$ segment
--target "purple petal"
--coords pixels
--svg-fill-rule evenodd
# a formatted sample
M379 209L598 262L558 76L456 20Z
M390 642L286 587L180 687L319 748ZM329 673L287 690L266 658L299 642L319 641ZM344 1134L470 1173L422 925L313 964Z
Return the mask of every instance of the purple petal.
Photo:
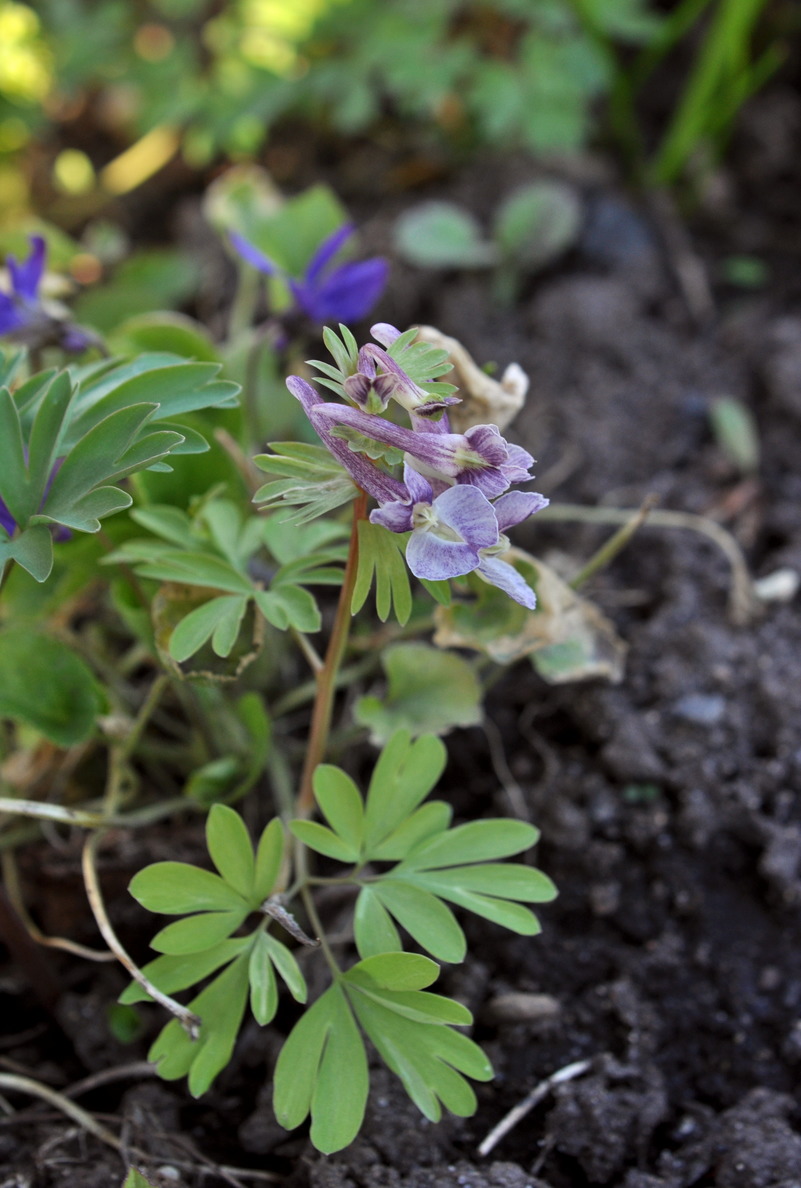
M487 468L483 469L464 469L457 476L457 483L465 487L478 490L489 499L495 498L507 491L510 484L502 469L494 468Z
M396 339L402 334L397 328L387 323L377 323L370 328L371 335L385 348L389 348Z
M14 292L19 296L32 303L36 301L44 267L46 248L45 240L40 236L31 236L29 240L31 247L31 251L28 257L22 264L18 264L13 256L8 255L6 263L10 273Z
M518 603L531 610L536 608L536 594L512 565L497 558L482 558L477 568L477 572L488 582L501 590Z
M399 502L386 503L380 508L373 510L370 514L369 518L372 523L376 523L395 533L401 533L409 531L412 526L412 505Z
M12 536L17 526L16 521L3 500L0 498L0 526L6 531L9 536Z
M509 528L518 524L530 516L548 506L549 500L539 493L515 491L506 494L496 501L493 506L497 518L499 530L503 533Z
M242 236L235 232L231 232L230 239L232 244L240 256L248 263L259 271L271 275L282 274L282 270L262 252Z
M336 255L347 240L355 232L355 226L351 223L347 223L328 236L317 249L304 271L304 277L309 284L314 286L315 282L326 266Z
M432 532L420 531L412 534L406 549L406 559L412 573L417 577L432 580L443 580L464 575L476 569L479 563L478 553L466 543L443 539Z
M377 257L362 262L343 264L318 285L307 283L304 287L305 302L301 302L305 312L319 323L359 321L367 315L381 295L386 285L389 269L388 261Z
M351 451L346 441L332 436L329 424L319 418L320 409L327 407L322 399L307 381L297 376L289 376L286 382L287 388L301 403L312 425L325 446L351 476L356 484L380 503L405 502L409 495L404 484L382 471L363 455Z
M512 444L507 444L508 458L503 468L510 483L518 483L527 481L531 477L530 469L534 462L534 458L522 447Z
M481 455L490 466L499 467L508 461L509 453L507 443L500 433L496 426L490 424L473 426L466 431L465 436L474 450Z
M464 435L416 433L412 430L397 425L377 415L365 413L345 405L326 403L317 407L316 413L329 429L338 424L351 426L373 440L401 449L424 464L450 477L455 477L460 473L461 465L457 456L459 451L468 448ZM500 490L506 490L507 482Z
M404 482L409 494L411 504L423 502L432 502L433 492L430 482L410 465L404 462Z
M475 549L488 548L498 543L499 535L497 519L492 504L474 487L456 486L450 488L437 497L433 505L439 520L457 533Z

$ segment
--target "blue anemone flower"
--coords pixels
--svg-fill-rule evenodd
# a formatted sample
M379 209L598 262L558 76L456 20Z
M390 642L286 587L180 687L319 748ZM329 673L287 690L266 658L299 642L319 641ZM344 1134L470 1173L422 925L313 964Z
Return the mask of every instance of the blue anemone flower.
M68 351L81 352L95 341L93 336L50 312L39 293L45 265L46 247L45 240L40 236L30 236L31 251L27 259L20 263L10 253L5 259L11 280L11 293L0 292L0 336L11 336L28 346L35 348L54 344Z
M232 244L244 260L262 273L280 276L287 283L298 309L302 311L314 322L320 324L359 321L367 315L383 291L388 278L389 264L383 257L376 257L360 262L347 262L331 268L332 261L347 239L354 233L355 227L347 223L325 239L317 250L300 278L292 277L246 239L237 233L231 233Z

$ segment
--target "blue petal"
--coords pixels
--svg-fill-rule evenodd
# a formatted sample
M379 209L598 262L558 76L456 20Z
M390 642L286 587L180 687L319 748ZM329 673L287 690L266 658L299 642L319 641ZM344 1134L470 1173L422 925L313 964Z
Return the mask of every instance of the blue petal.
M444 580L466 574L477 568L480 560L477 552L464 542L445 540L431 531L414 531L407 546L406 557L410 570L415 576L429 580Z
M2 499L0 499L0 526L5 530L9 537L12 536L17 526L16 521Z
M477 572L488 582L501 590L514 600L528 609L533 610L536 606L536 595L523 578L512 565L497 558L482 558L477 568Z
M355 229L354 225L349 223L344 225L325 239L312 257L304 273L305 278L312 286L326 266L335 256L342 246L353 233Z
M0 294L0 335L5 335L10 334L26 323L25 319L12 298L5 294Z
M7 264L12 280L13 291L19 296L30 302L36 302L40 283L43 274L46 248L45 241L41 236L30 236L31 252L28 257L22 264L18 264L13 256L9 255L7 259Z
M439 495L433 505L439 520L457 533L475 549L488 548L497 544L499 537L498 523L493 506L479 490L468 486L454 486Z
M498 523L499 529L503 533L509 528L518 524L530 516L548 506L549 500L539 493L514 491L505 494L493 504Z
M322 323L359 321L368 314L385 288L388 276L389 266L386 260L377 257L363 262L345 264L336 269L324 280L313 288L310 284L306 286L307 303L302 306L316 321Z
M242 258L253 267L260 271L269 275L281 274L282 270L262 252L242 236L233 231L230 235L231 243Z

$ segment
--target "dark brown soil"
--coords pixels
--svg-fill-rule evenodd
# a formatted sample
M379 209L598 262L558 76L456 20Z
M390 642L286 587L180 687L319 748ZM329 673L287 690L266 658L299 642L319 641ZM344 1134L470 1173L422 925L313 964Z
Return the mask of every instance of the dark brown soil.
M536 859L561 889L558 901L541 912L543 934L524 940L468 920L475 960L445 973L445 989L468 1003L497 1072L472 1120L429 1125L380 1067L363 1135L331 1159L317 1155L303 1136L281 1132L269 1113L270 1036L246 1027L233 1063L205 1099L193 1104L182 1087L145 1079L142 1068L81 1098L86 1108L123 1119L124 1142L153 1152L147 1171L156 1184L223 1184L203 1161L277 1172L298 1188L800 1188L801 1153L801 637L798 601L769 602L748 625L734 625L726 612L730 570L716 545L688 530L647 528L589 591L630 644L625 679L618 685L547 686L524 661L493 688L487 706L509 772L481 729L451 735L449 781L461 817L510 810L498 777L515 780L543 837ZM655 220L593 167L579 182L588 213L583 241L558 269L535 281L513 312L494 308L481 277L423 275L400 269L382 318L404 325L424 320L461 339L479 360L519 361L532 377L532 394L513 434L539 457L540 488L555 501L633 507L655 492L662 507L713 516L738 539L757 578L787 567L801 573L801 294L797 280L801 223L787 196L794 172L768 142L777 125L756 106L741 143L764 160L759 184L746 169L726 177L726 202L697 213L685 246L709 283L710 308L677 279L687 265L661 215ZM143 1059L147 1040L125 1047L109 1037L105 1010L125 981L118 969L65 960L59 965L69 986L58 1027L47 1024L15 970L0 966L2 1009L9 1022L0 1065L62 1088L101 1068ZM39 1105L0 1118L1 1188L91 1188L121 1183L124 1162L79 1127ZM709 429L709 403L723 394L744 400L758 423L763 457L757 480L740 479ZM505 190L532 172L524 162L489 161L441 188L484 215ZM520 537L531 551L586 557L605 536L599 528L532 523ZM484 1159L476 1149L489 1130L541 1081L582 1059L588 1069L552 1090ZM722 261L742 251L758 252L773 268L773 282L751 293L725 285ZM149 928L126 899L122 874L117 915L137 944ZM378 247L387 233L383 216L368 228ZM78 860L75 850L60 857L61 877Z

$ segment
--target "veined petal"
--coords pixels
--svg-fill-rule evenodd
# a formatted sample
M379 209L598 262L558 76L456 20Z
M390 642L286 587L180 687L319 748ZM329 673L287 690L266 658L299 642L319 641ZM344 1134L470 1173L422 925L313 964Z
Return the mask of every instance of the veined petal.
M351 451L346 441L333 436L330 431L331 425L319 417L320 410L327 406L317 392L301 376L289 376L286 382L287 388L301 403L312 425L325 446L351 476L356 484L380 503L405 502L409 495L403 483L382 471L363 455Z
M498 523L493 506L479 490L468 486L456 486L450 488L437 497L433 505L439 520L458 534L475 549L488 548L497 544L499 537Z
M282 270L262 252L242 236L233 231L230 235L230 240L237 252L245 261L258 270L269 275L282 274Z
M38 295L38 291L44 269L46 246L44 238L40 236L31 236L29 240L31 247L31 252L25 261L19 265L13 255L8 255L6 262L11 278L14 292L19 296L30 302L36 302Z
M399 502L385 503L382 507L372 510L369 517L370 521L380 525L395 533L401 533L409 531L412 526L412 505Z
M385 348L389 348L396 339L402 334L397 328L387 323L377 323L370 328L371 335Z
M548 506L550 500L538 493L532 492L513 491L505 494L493 504L498 523L499 530L503 532L525 520L530 516Z
M406 559L411 571L415 576L429 580L444 580L466 574L477 568L480 560L478 552L465 542L448 540L428 531L414 531L406 548Z
M411 504L422 502L431 502L434 494L431 484L426 478L405 461L404 466L404 482L408 490Z
M401 449L427 466L450 477L457 477L464 464L460 457L465 451L472 452L463 435L418 433L393 423L375 414L369 414L348 406L329 403L324 403L315 409L321 420L331 428L338 424L350 426L371 439Z
M486 581L500 589L518 603L531 610L536 608L536 594L514 567L510 564L494 557L481 558L476 570Z
M534 462L534 458L524 449L519 445L507 443L508 458L503 468L511 483L526 482L531 476L530 469Z
M499 467L508 461L509 455L509 447L496 426L489 424L481 424L469 428L464 435L472 448L484 458L488 465Z

